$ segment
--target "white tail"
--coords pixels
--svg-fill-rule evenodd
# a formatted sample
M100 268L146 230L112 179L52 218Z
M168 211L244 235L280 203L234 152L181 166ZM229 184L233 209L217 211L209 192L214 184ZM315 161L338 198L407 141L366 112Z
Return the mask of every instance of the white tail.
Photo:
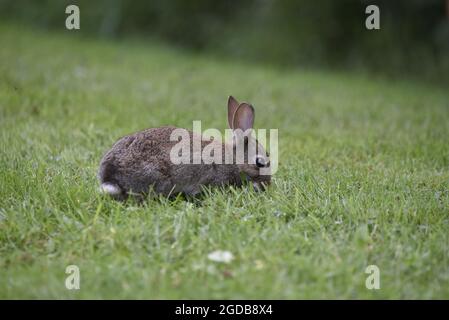
M112 196L120 195L122 192L122 191L118 185L106 182L101 184L100 189L101 192L106 193Z

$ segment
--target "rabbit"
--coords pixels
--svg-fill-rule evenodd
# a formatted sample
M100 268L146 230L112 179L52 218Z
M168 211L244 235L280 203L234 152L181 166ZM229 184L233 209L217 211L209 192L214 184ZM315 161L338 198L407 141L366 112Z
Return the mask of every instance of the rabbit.
M255 116L255 112L253 106L247 103L239 103L233 96L228 97L228 124L233 133L233 142L218 142L201 139L201 149L210 144L218 143L223 156L226 151L235 152L237 147L242 143L245 156L244 164L237 164L235 155L232 163L211 163L207 164L203 161L197 164L188 163L174 164L170 158L171 149L179 141L171 141L170 136L177 127L168 126L148 129L120 138L101 159L98 176L101 185L100 190L118 200L125 200L130 195L146 196L151 191L169 197L179 194L194 197L202 192L204 186L230 186L241 187L247 181L251 182L256 191L264 191L271 181L271 171L267 174L260 175L260 169L265 168L269 169L269 156L255 138L250 135L241 139L236 139L239 129L243 131L252 130ZM255 159L248 161L248 146L250 141L256 143L257 151ZM186 130L190 136L190 145L196 136L192 131Z

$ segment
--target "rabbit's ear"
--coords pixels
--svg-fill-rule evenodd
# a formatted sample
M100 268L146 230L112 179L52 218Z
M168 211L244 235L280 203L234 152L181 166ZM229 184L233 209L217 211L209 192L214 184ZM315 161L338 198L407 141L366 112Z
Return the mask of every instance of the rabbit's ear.
M236 129L240 129L243 131L245 131L253 128L255 113L253 106L247 103L241 103L237 109L234 115L232 123L233 123L232 129L233 127L234 131Z
M235 113L239 105L238 101L232 96L229 96L228 101L228 123L230 128L233 129L234 129L233 125L233 121Z

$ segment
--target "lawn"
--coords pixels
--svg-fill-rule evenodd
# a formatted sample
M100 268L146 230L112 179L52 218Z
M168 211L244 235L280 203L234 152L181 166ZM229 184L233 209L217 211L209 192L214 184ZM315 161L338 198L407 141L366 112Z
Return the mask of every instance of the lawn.
M127 40L123 41L98 40L80 37L74 32L49 33L10 25L0 25L0 298L144 298L262 298L285 299L308 298L449 298L449 92L425 84L372 78L368 75L295 69L287 70L186 52L152 41ZM203 128L226 129L226 102L229 94L253 104L256 109L256 128L279 128L279 169L269 190L262 194L246 189L214 190L198 204L182 200L150 199L142 204L117 202L99 194L96 174L101 156L119 137L145 128L166 125L192 128L192 120L202 120ZM81 276L81 290L66 290L67 265L78 265ZM365 268L375 264L380 270L380 290L367 290ZM207 255L216 250L228 250L235 258L229 263L212 262Z

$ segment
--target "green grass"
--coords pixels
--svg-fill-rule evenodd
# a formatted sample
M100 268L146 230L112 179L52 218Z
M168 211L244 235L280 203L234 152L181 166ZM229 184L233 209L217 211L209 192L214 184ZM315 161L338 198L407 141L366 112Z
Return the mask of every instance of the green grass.
M3 25L0 33L0 298L306 298L449 298L449 170L449 93L423 84L371 79L367 76L296 70L275 70L263 66L239 64L173 50L158 43L97 41L78 37L75 32L52 34ZM98 194L97 170L102 154L121 136L144 128L169 124L191 129L192 120L203 120L203 127L226 127L226 99L229 94L253 103L256 109L256 126L260 128L279 128L280 166L269 191L261 195L249 190L215 190L198 206L185 201L149 200L142 205L118 203ZM65 267L72 264L79 266L81 274L81 290L71 292L65 288ZM365 289L365 267L376 264L381 271L381 290ZM214 250L228 250L236 257L230 264L222 264L208 260L207 255Z

